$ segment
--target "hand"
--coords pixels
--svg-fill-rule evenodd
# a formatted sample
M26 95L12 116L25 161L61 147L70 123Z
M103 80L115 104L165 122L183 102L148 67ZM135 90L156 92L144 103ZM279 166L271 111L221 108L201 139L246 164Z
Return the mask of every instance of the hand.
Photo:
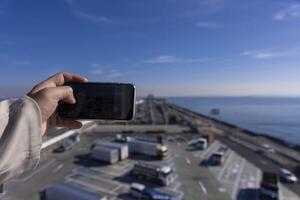
M74 97L72 88L68 86L63 86L65 82L69 81L78 82L85 82L89 81L86 78L68 73L58 73L44 81L35 86L27 95L35 100L38 104L40 108L42 117L42 135L44 135L46 131L50 128L55 127L81 128L82 124L77 121L69 119L65 119L59 116L57 112L57 107L59 102L62 101L71 104L77 103Z

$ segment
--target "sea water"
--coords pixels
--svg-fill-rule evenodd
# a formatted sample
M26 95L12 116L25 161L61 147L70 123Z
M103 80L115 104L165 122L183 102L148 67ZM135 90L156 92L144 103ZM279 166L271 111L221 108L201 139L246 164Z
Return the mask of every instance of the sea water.
M168 102L174 103L200 113L238 126L258 133L270 135L294 144L300 144L300 98L284 97L171 97L167 98ZM212 115L212 109L219 109L220 111L219 115Z

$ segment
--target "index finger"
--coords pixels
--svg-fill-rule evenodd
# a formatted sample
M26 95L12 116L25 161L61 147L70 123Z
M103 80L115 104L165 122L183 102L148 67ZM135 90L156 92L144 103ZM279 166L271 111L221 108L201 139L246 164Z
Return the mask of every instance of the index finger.
M88 81L87 78L77 75L65 72L60 72L62 73L58 73L52 76L45 81L50 81L54 83L56 86L60 86L64 85L64 83L69 81L78 82L86 82Z

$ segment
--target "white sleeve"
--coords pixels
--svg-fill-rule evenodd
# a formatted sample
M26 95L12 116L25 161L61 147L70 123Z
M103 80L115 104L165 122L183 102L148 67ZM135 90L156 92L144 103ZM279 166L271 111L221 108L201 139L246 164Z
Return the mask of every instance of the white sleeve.
M9 100L1 101L0 104L0 183L17 176L36 167L39 161L42 140L41 127L41 113L38 105L32 98L25 96L15 101Z

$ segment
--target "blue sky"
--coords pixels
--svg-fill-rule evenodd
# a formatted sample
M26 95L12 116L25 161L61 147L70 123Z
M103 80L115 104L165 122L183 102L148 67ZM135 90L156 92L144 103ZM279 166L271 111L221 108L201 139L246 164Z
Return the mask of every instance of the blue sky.
M84 75L92 81L127 82L136 83L139 96L151 93L161 96L214 95L275 95L300 96L300 2L288 0L153 0L53 0L46 1L34 0L0 0L0 97L17 96L24 94L36 83L59 71L66 71Z

